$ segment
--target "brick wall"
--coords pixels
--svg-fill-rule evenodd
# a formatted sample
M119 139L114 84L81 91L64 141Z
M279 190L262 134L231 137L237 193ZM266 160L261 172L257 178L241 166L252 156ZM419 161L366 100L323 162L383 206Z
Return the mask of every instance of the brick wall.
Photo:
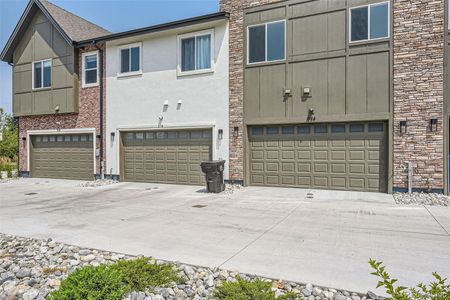
M96 50L94 46L84 49L80 49L79 53L78 62L79 68L78 72L79 76L79 112L76 114L58 114L35 116L24 116L19 118L19 138L20 142L19 149L19 165L20 171L27 171L27 152L26 143L29 141L21 139L27 136L27 131L32 130L72 129L87 128L95 128L97 136L100 132L100 119L99 86L87 88L82 88L81 78L82 70L82 53ZM103 125L104 133L106 128L105 123L105 97L106 93L104 92L103 97ZM97 157L97 168L96 172L100 174L100 162ZM104 90L105 92L105 77L103 77ZM105 147L103 147L103 157L105 157ZM98 139L97 141L97 148L100 147ZM105 134L104 136L104 146L105 144Z
M394 148L394 171L393 184L394 188L407 188L407 162L412 160L414 168L413 185L416 188L430 188L443 189L444 140L443 129L443 110L444 100L443 96L444 32L444 0L393 0L394 21L393 25L394 43ZM429 124L431 118L438 118L438 125L437 132L431 132ZM407 134L401 134L399 122L407 120Z
M220 3L221 10L230 13L229 28L229 80L230 97L229 101L230 127L230 152L229 154L230 180L244 180L244 139L243 134L244 130L243 99L243 90L244 86L243 77L244 72L243 65L244 54L243 51L244 40L243 21L244 23L243 9L251 7L271 3L280 2L280 0L221 0ZM236 126L239 130L237 136L234 135L234 129Z

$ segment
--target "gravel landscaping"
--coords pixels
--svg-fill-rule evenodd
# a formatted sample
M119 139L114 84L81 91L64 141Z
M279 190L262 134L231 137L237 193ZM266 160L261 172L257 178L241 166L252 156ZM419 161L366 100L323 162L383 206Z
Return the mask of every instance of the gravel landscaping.
M394 193L393 195L394 199L397 204L410 205L431 205L450 206L450 198L442 194L434 193L424 193L415 192L411 193Z
M80 184L79 186L84 187L99 187L114 184L119 183L119 181L110 179L99 179L97 180L91 181L87 181Z
M85 248L59 243L51 239L45 240L40 240L0 234L0 299L45 299L50 292L59 288L61 281L77 268L88 265L97 266L103 263L110 264L122 259L133 259L133 256ZM212 268L199 267L176 263L176 267L179 271L179 275L186 280L183 284L174 284L169 288L156 288L153 293L133 292L126 297L127 300L204 299L209 299L215 287L223 281L234 281L237 276L249 279L254 279L255 275L242 274L235 272ZM308 300L330 299L343 300L356 300L377 299L376 295L370 292L366 295L315 286L311 284L302 284L277 280L265 279L272 282L273 288L279 296L288 291L294 291Z

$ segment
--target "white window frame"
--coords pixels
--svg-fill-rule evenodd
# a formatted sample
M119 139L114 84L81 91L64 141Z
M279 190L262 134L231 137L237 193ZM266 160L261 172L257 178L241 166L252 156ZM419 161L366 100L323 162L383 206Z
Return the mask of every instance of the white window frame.
M391 21L390 2L388 1L382 1L384 2L372 3L374 4L363 5L352 7L349 8L349 42L350 44L354 43L358 43L372 41L389 39L390 38L391 30ZM388 4L388 33L386 37L375 38L371 38L370 36L371 26L371 8L375 6L385 5L383 4ZM363 40L352 41L351 23L352 21L352 12L353 10L358 8L362 8L363 7L367 7L368 9L368 22L367 26L368 30L368 38Z
M122 45L118 47L118 71L117 76L120 77L133 76L138 75L142 75L142 67L143 49L142 42L139 42L135 43ZM123 49L130 49L135 47L139 47L139 70L137 71L123 72L122 74L121 69L121 54ZM131 66L131 50L130 52L130 68Z
M177 40L177 76L185 76L199 74L210 73L214 72L215 66L215 59L214 55L215 51L215 41L214 28L205 30L194 32L178 35ZM189 71L182 71L182 40L199 36L204 36L209 34L211 37L211 56L210 54L211 59L210 68L206 69L202 69ZM196 43L195 46L196 48Z
M94 51L82 53L82 86L83 88L94 87L99 85L99 51L97 50L98 51ZM85 82L86 76L86 71L94 70L94 68L92 68L86 69L85 58L88 56L93 56L91 55L96 55L96 69L95 67L96 73L96 77L97 79L95 83L87 83Z
M52 59L45 59L43 60L33 61L32 64L32 90L38 90L51 89L52 85L52 77L53 73L52 66ZM46 87L43 87L44 77L44 70L43 66L44 62L48 62L49 60L50 64L50 71L51 69L50 76L50 86ZM34 84L35 63L41 63L41 86L39 87L35 87Z
M277 62L281 62L286 60L287 52L287 43L286 36L287 38L286 27L286 22L285 18L280 20L272 21L268 22L260 23L247 26L247 32L246 37L247 41L246 45L247 49L247 65L253 65L270 63ZM283 22L284 24L284 57L283 59L273 60L268 61L267 58L268 53L267 48L267 25L270 24L276 23L280 23ZM262 26L263 24L265 27L265 60L260 62L255 62L251 63L250 60L250 49L249 44L250 40L249 31L250 28Z

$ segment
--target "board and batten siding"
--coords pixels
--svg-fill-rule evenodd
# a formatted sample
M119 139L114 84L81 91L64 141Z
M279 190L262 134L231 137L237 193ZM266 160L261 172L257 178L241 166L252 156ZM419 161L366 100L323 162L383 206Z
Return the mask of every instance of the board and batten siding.
M375 120L388 120L392 113L391 63L392 57L392 43L391 38L376 41L348 43L348 8L355 6L381 2L379 1L335 1L318 0L314 1L289 1L247 9L244 13L244 26L279 20L286 20L286 61L249 65L244 61L244 112L246 124L295 123L306 122L309 110L313 109L316 122ZM312 97L302 98L302 87L311 87ZM284 88L292 90L292 97L284 98L283 92ZM245 42L247 33L244 29Z
M120 175L120 133L128 131L145 131L157 129L212 128L212 159L226 159L224 177L228 180L229 135L228 124L229 120L228 59L228 23L224 21L217 21L212 23L200 24L190 27L147 35L141 35L125 39L108 42L106 52L106 132L107 174ZM214 72L185 76L177 76L177 58L178 52L177 37L181 34L201 31L213 28L214 34ZM120 66L119 55L119 46L140 42L142 46L142 74L131 76L118 76ZM223 129L223 139L218 139L218 129Z
M22 38L14 52L13 57L13 110L14 116L29 116L36 115L55 114L55 107L59 107L58 113L72 113L78 111L78 76L75 71L77 68L75 56L76 56L75 49L64 40L62 36L45 16L42 12L38 11L30 23L28 28ZM32 63L35 61L46 60L52 59L51 87L38 90L32 90Z

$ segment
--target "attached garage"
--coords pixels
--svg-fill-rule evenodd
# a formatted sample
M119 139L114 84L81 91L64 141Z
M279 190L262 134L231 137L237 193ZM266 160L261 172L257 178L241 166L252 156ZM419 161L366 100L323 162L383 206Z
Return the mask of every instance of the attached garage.
M94 180L94 150L93 134L57 134L53 135L30 135L30 172L32 177L43 178L58 178L65 179Z
M212 160L212 133L211 129L192 129L190 130L165 130L130 132L125 132L121 133L121 155L120 159L121 165L121 177L126 181L184 184L193 185L202 185L204 182L204 176L201 170L200 165L202 161Z
M251 185L296 187L309 188L382 192L387 192L387 154L386 125L382 123L336 123L331 124L276 126L255 126L249 127L249 181Z

